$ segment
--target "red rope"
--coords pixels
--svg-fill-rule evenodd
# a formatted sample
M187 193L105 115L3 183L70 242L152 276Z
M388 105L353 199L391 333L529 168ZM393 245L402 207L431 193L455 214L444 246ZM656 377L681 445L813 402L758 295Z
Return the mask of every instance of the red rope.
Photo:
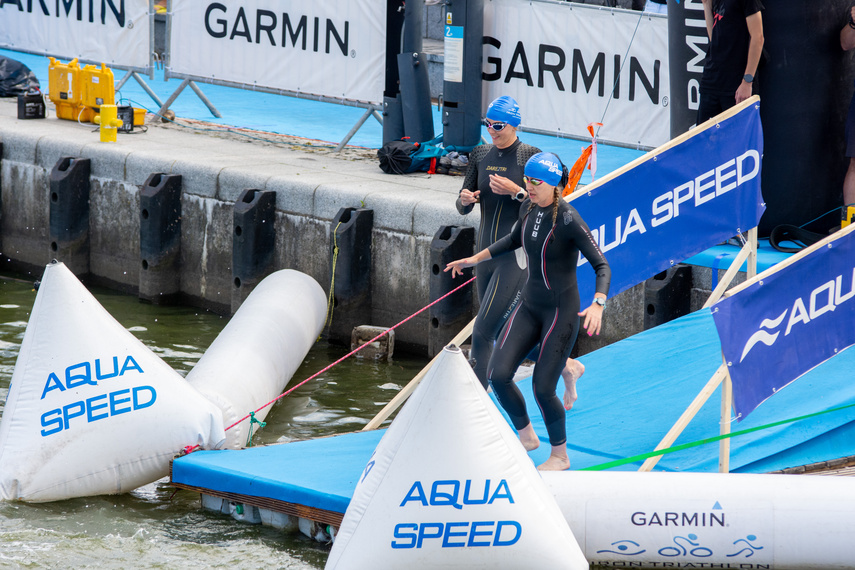
M295 390L361 350L388 333L444 299L475 280L475 276L468 280L457 287L406 318L358 347L305 380L294 386L264 405L252 412L256 413L286 396ZM227 431L250 417L251 413L247 415L225 428L225 431Z

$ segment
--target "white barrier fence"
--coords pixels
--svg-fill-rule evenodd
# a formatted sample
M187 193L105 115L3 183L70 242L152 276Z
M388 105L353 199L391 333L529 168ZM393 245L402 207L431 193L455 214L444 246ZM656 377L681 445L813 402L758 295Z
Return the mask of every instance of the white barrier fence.
M309 3L292 0L242 0L238 2L175 2L168 0L167 59L165 79L178 78L184 81L161 107L162 114L188 84L217 118L220 114L196 86L195 81L361 107L367 110L337 147L342 148L371 115L382 123L378 110L382 108L383 91L385 82L386 0L350 0L345 3L335 0L319 0Z
M666 143L670 139L667 17L634 11L604 8L570 2L557 2L546 0L485 0L483 68L483 108L499 95L511 95L521 105L523 130L577 138L588 138L586 126L594 121L605 123L598 133L600 141L624 146L652 148Z
M154 13L152 0L102 0L97 2L78 0L49 1L45 0L0 0L0 48L69 60L76 58L85 63L105 63L110 67L153 76Z
M385 74L386 0L318 0L309 3L295 0L242 0L238 2L173 2L168 66L168 76L262 88L299 96L313 96L378 105L382 102Z
M362 107L367 111L340 146L371 116L380 118L385 80L386 0L319 0L309 3L292 0L232 0L168 3L165 79L176 78L185 80L164 104L136 74L142 72L154 77L154 0L56 0L0 0L0 48L109 65L129 72L116 88L134 76L164 112L187 85L191 86L216 116L220 115L196 85L196 81ZM659 146L669 139L667 17L551 0L485 0L482 109L498 95L512 95L523 108L522 130L585 139L589 122L604 122L598 134L600 142L643 148Z

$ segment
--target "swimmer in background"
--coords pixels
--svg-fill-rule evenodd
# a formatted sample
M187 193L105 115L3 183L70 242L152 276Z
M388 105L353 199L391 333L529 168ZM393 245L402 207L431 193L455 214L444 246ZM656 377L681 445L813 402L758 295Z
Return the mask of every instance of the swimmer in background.
M521 121L519 106L513 98L502 95L489 104L484 123L494 144L476 146L470 154L468 167L456 204L457 210L464 215L470 213L477 202L481 214L476 243L477 251L486 248L508 233L518 217L520 205L529 195L523 187L523 171L527 160L541 150L522 142L517 135L517 128ZM475 374L486 390L488 385L486 371L496 338L521 297L522 288L526 278L525 260L522 251L480 264L476 268L476 288L480 305L473 329L470 357ZM577 398L576 382L584 372L584 364L570 358L561 373L565 383L564 408L570 410Z

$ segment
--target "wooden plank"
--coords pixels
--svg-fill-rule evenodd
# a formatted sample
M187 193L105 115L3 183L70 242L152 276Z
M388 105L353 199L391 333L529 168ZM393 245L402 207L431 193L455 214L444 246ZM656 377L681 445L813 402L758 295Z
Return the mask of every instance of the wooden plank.
M770 472L774 474L797 474L830 475L855 476L855 455L841 458L809 464L795 467L791 467L776 471Z
M733 399L732 382L728 372L726 374L722 384L722 396L720 434L725 436L731 432L731 412ZM719 443L720 448L719 453L719 473L729 473L730 445L730 438L721 439Z
M437 355L384 407L361 431L367 431L376 429L408 398L437 359L439 355ZM474 318L451 340L449 344L458 346L471 335L474 325Z
M215 490L169 481L173 487L221 498L231 502L254 506L272 511L310 520L323 524L340 527L344 515L340 513L266 497L253 496L236 493Z
M703 306L703 308L708 308L720 300L745 261L749 256L751 252L751 244L747 242L739 252L736 258L731 264L723 277L717 286Z
M757 274L758 235L758 231L756 227L748 230L748 242L751 246L751 251L747 260L747 279L754 278Z
M654 450L661 450L670 447L676 440L685 428L712 394L727 374L726 366L722 364L697 396ZM640 472L644 472L651 471L662 456L651 457L647 459L639 469Z

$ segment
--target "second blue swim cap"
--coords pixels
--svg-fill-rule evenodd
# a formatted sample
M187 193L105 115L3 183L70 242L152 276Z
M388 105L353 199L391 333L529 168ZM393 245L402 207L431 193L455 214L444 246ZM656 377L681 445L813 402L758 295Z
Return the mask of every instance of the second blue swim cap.
M559 158L552 153L540 152L531 157L526 163L524 171L525 176L531 178L539 179L552 186L558 186L562 178L563 172L563 166Z
M521 117L518 103L512 98L508 96L501 96L492 101L488 107L486 114L486 118L492 121L504 122L514 127L518 127L521 121Z

